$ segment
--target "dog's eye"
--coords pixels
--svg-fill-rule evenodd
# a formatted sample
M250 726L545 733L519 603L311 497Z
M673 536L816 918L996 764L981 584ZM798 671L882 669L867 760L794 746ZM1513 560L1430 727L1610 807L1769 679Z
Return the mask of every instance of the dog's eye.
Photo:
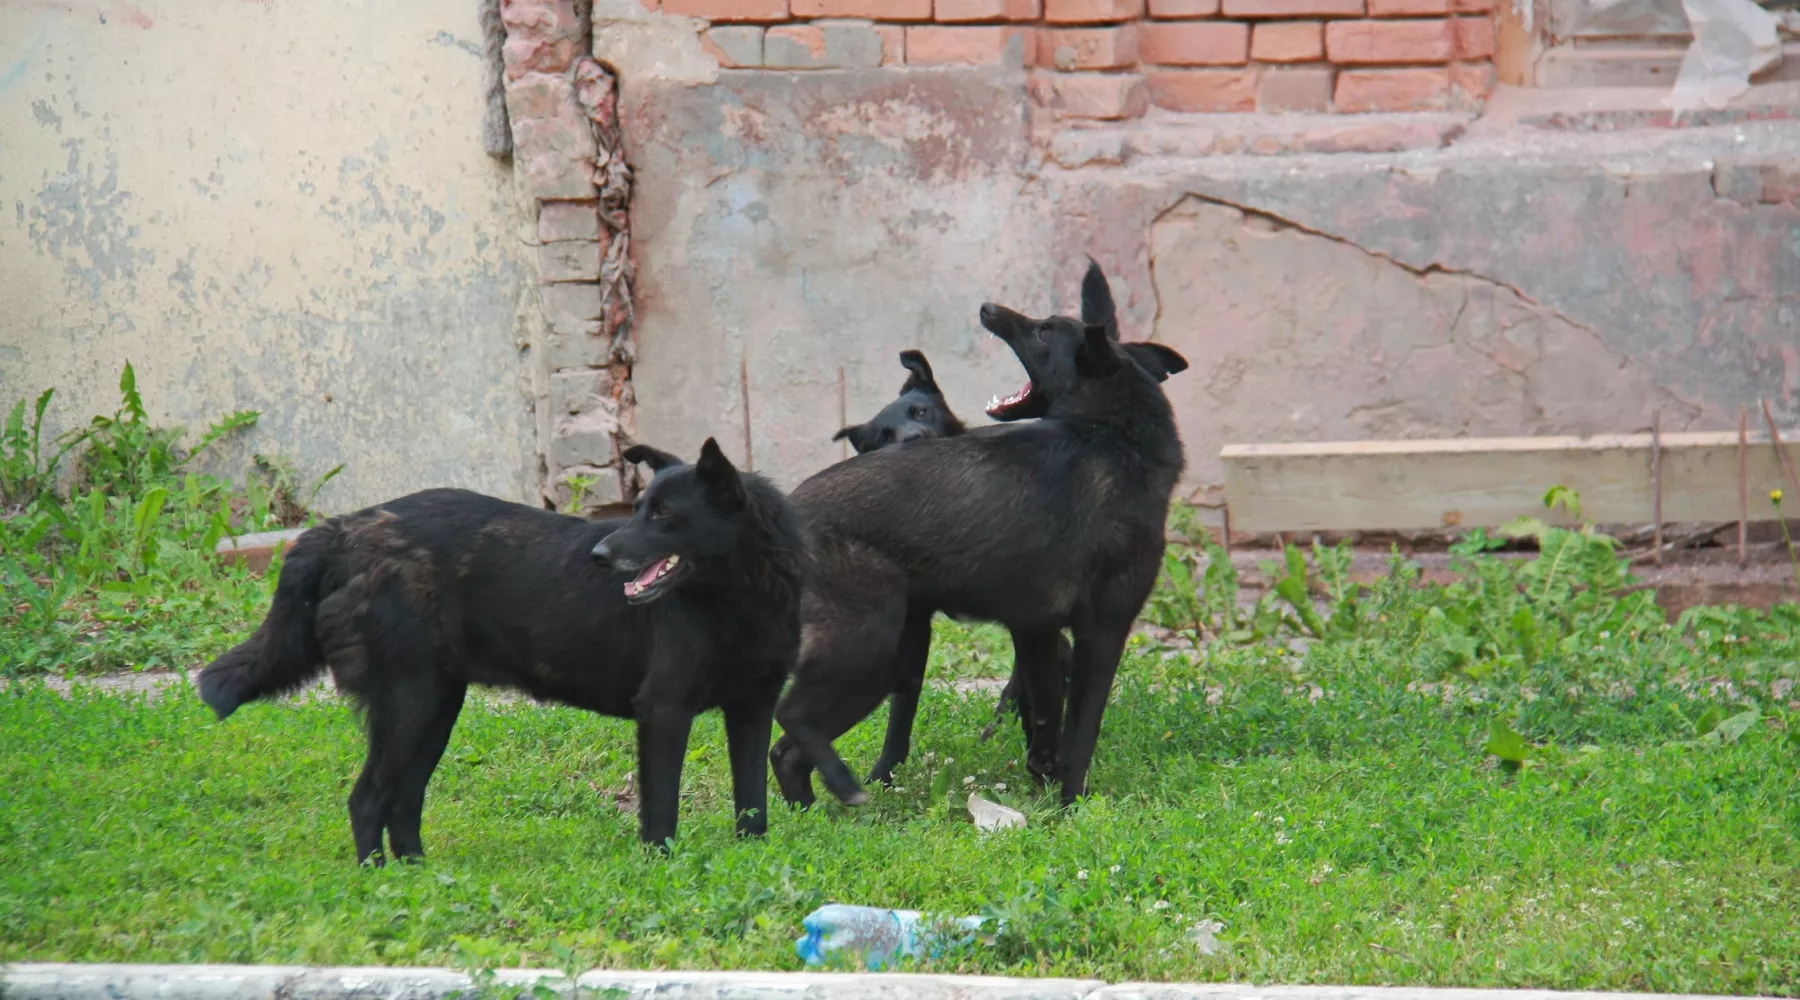
M915 420L923 420L927 418L928 414L926 410L918 407L914 407L909 410L909 418Z
M653 520L658 520L665 519L669 516L669 512L667 508L658 502L650 507L650 515Z

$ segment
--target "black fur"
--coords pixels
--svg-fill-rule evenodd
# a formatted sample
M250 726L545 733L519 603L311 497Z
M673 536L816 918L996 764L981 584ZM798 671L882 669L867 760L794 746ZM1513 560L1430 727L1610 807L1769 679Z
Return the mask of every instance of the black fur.
M867 422L842 428L832 436L833 441L847 438L857 453L861 454L887 446L925 438L954 436L964 433L964 426L951 410L935 381L929 363L923 354L916 350L907 350L900 353L901 364L910 372L897 397Z
M1119 345L1111 298L1102 277L1084 284L1084 319L1032 319L992 304L981 307L982 324L1012 348L1030 376L1030 391L995 403L988 412L1001 421L1031 421L874 451L826 469L800 485L790 497L815 535L814 572L802 603L802 650L794 682L776 710L785 732L770 754L784 798L801 805L812 802L811 772L816 768L832 794L851 805L867 797L830 743L894 692L896 702L882 764L891 767L909 750L912 706L923 678L933 611L1005 624L1013 633L1028 735L1028 765L1036 776L1060 780L1065 802L1083 795L1104 709L1128 633L1160 570L1169 500L1184 464L1172 410L1157 383L1187 366L1178 353L1157 345ZM1055 647L1065 626L1075 635L1067 708Z
M329 667L338 687L366 711L370 754L349 798L358 861L381 862L384 829L395 857L421 857L420 823L425 787L446 746L469 684L503 686L638 723L640 837L659 846L675 835L681 771L694 715L714 707L724 710L739 833L759 836L766 830L767 768L773 706L797 653L806 542L799 520L778 491L758 476L738 473L709 438L692 467L655 449L633 448L626 456L658 470L629 520L591 522L459 490L428 490L331 520L303 534L288 553L271 611L256 633L201 672L200 694L222 720L246 702L290 692ZM628 595L639 574L664 565L674 569Z

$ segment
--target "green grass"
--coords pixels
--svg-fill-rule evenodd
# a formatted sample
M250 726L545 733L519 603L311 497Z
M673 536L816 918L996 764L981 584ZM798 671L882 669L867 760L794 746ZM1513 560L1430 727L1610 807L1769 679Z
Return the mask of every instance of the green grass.
M1752 701L1787 665L1757 656L1723 659L1712 681L1654 680L1622 656L1611 678L1509 697L1477 684L1407 684L1409 669L1364 641L1319 643L1303 661L1263 643L1174 656L1140 642L1123 674L1093 775L1097 797L1061 816L1029 794L1015 727L982 744L993 698L932 690L924 701L916 757L867 809L796 815L778 807L767 840L746 844L731 837L723 735L715 717L698 726L687 770L680 839L672 859L648 855L609 795L635 765L631 725L572 710L472 698L427 800L425 865L354 868L344 801L363 754L356 717L336 699L252 706L220 725L184 693L160 700L15 684L0 702L0 940L9 959L421 964L557 965L559 949L607 966L792 969L800 918L826 900L1009 917L1005 936L922 967L950 971L1168 979L1553 987L1794 995L1800 992L1800 775L1785 730L1763 718L1734 739L1694 737L1707 708L1739 709L1705 693L1725 681ZM1028 809L1029 829L982 835L955 805L970 787ZM1505 718L1534 742L1522 770L1501 769L1484 751L1491 719ZM848 758L866 767L880 739L879 717L840 741ZM1187 937L1199 920L1218 921L1223 950L1203 955ZM993 643L946 626L952 657Z
M1105 725L1087 802L1064 813L1028 785L1016 722L983 743L995 697L928 690L910 764L862 810L775 811L766 841L733 838L724 745L716 717L696 727L675 855L649 855L612 796L636 765L631 724L561 708L472 698L427 797L426 864L356 869L344 802L363 755L356 717L335 698L250 706L218 725L186 690L158 700L80 688L64 697L37 678L155 667L195 668L245 635L265 612L272 581L216 565L210 550L222 533L301 522L298 479L276 459L241 487L184 471L194 454L255 418L233 414L182 450L180 430L151 428L127 366L119 411L46 448L40 431L51 394L16 403L0 423L0 669L12 682L0 690L0 959L752 968L793 969L801 917L828 900L1004 918L987 940L924 965L933 970L1142 979L1544 987L1800 995L1800 625L1800 609L1695 608L1669 624L1605 537L1521 520L1505 532L1537 546L1535 559L1502 561L1479 529L1458 547L1460 583L1426 587L1403 561L1373 588L1347 582L1348 549L1290 549L1264 567L1275 589L1246 608L1229 560L1174 544L1144 615L1168 644L1134 637ZM1005 677L1012 649L1002 629L937 622L933 678ZM1027 811L1028 829L983 835L962 807L971 789ZM856 767L873 762L885 712L838 743ZM1579 497L1556 487L1545 498L1579 516ZM1194 928L1217 926L1218 950L1196 947Z

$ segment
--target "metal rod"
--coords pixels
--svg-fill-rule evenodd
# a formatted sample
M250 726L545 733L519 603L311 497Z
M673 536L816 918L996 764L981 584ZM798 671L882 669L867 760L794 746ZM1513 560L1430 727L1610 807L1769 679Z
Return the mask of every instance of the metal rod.
M1789 462L1786 450L1768 403L1766 399L1761 401L1762 410L1769 430L1780 468L1787 476L1789 482L1794 488L1796 495L1800 495L1800 479Z
M1748 455L1747 408L1740 406L1740 412L1738 446L1738 480L1740 499L1740 513L1737 536L1738 562L1741 569L1748 566L1747 540L1747 527L1749 516L1747 455Z
M1652 464L1654 516L1653 545L1655 563L1661 565L1663 561L1663 488L1660 408L1653 410L1652 449Z

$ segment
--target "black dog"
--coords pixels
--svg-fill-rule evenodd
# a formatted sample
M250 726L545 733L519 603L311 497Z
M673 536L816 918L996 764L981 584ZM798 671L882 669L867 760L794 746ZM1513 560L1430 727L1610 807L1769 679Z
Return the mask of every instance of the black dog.
M758 475L738 473L710 438L694 466L649 447L634 446L624 456L656 471L629 521L591 522L459 490L428 490L331 520L301 536L287 555L271 611L253 636L209 665L200 675L200 695L222 720L246 702L294 690L325 669L366 711L370 754L348 800L358 860L380 863L384 828L396 857L422 857L420 826L424 794L472 683L520 688L530 695L637 721L641 838L662 846L676 831L680 781L692 720L714 706L724 709L739 833L759 836L766 830L767 768L773 707L800 646L798 613L806 552L804 529L780 493Z
M928 360L918 350L906 350L898 357L909 374L897 397L866 423L844 427L831 440L848 439L859 454L911 440L961 435L966 427L954 413L937 385ZM867 780L889 783L893 768L904 760L909 750L910 719L916 712L917 691L903 684L891 704L891 716L906 720L897 725L890 721L889 737L883 753ZM1084 323L1103 325L1112 339L1119 338L1116 314L1105 275L1091 257L1082 288L1082 318ZM1015 642L1015 666L997 701L994 721L983 730L982 740L991 738L1001 718L1016 713L1023 724L1027 721L1019 697L1021 683ZM1161 383L1171 374L1167 358L1156 345L1134 343L1121 345L1134 360ZM1055 659L1066 686L1072 667L1072 648L1060 631L1055 642Z
M1160 570L1168 503L1183 466L1181 442L1160 380L1187 367L1180 354L1156 344L1119 345L1110 293L1097 267L1091 267L1083 296L1087 324L1063 316L1034 320L993 304L982 306L981 322L1011 347L1031 378L1023 390L989 404L988 413L998 420L1030 422L874 451L829 468L801 484L791 497L815 535L815 565L802 606L804 643L794 683L776 710L786 733L770 754L784 798L802 806L813 801L810 775L815 766L833 795L853 806L867 797L830 743L891 694L896 698L882 764L904 759L929 645L932 612L1003 623L1013 632L1033 774L1059 779L1065 802L1082 795L1110 688L1131 627ZM1064 626L1075 632L1067 727L1063 726L1063 684L1054 647Z
M919 439L962 435L966 429L952 411L936 383L930 366L924 355L915 349L900 352L900 363L910 372L897 397L867 422L842 428L832 436L833 441L847 438L857 453L865 453L890 445Z

